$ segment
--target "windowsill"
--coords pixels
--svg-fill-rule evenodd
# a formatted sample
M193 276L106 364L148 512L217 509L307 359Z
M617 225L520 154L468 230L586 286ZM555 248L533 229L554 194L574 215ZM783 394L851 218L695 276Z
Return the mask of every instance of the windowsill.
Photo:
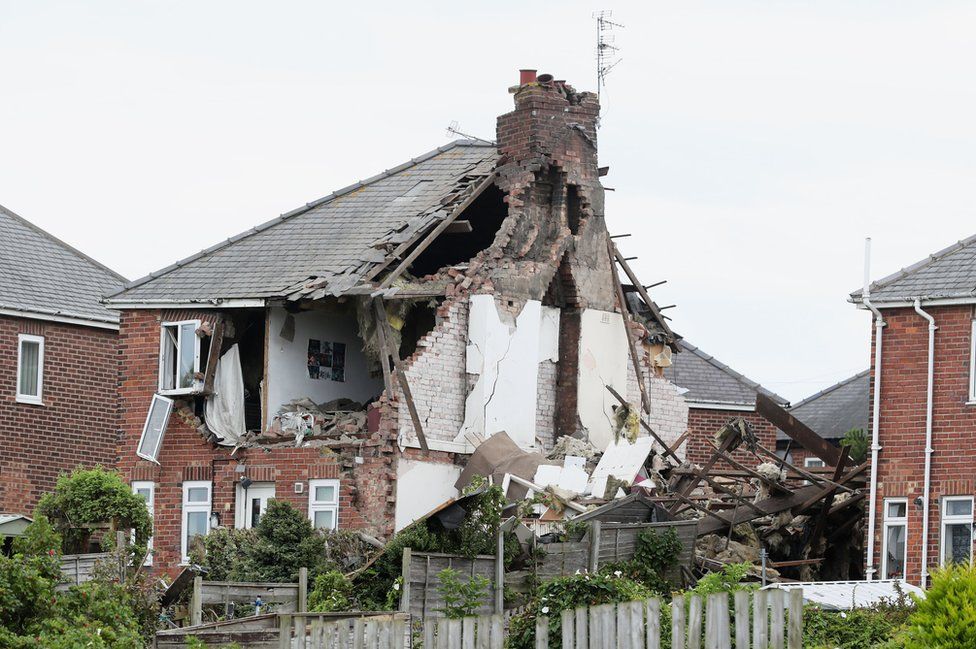
M976 400L975 400L971 398L969 401L965 402L964 406L965 405L968 406L976 406Z
M170 390L158 390L157 393L162 396L185 396L202 395L203 391L202 387L200 388L190 388Z
M42 398L18 395L15 402L30 405L34 405L43 406L44 404Z

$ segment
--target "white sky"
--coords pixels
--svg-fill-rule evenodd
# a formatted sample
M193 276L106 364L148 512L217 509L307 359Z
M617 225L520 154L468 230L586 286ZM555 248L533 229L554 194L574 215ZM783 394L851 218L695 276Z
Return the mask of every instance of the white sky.
M388 2L98 1L0 0L0 203L133 279L270 218L447 142L445 127L454 119L475 136L494 138L494 118L512 106L508 91L521 67L535 67L584 89L594 89L595 9L613 9L623 60L608 79L600 162L610 165L608 219L612 232L634 234L618 242L645 283L670 280L653 293L680 333L704 350L794 401L868 366L869 318L845 300L861 282L863 237L874 236L874 278L889 273L976 231L973 206L976 190L976 4L961 2L799 1L546 2L434 3Z

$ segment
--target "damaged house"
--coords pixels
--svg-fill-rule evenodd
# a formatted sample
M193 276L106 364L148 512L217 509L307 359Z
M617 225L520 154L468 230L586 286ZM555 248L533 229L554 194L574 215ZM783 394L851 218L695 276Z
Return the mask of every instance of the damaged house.
M318 527L356 529L386 538L458 493L454 486L475 447L502 431L522 450L549 451L562 437L577 436L603 451L620 433L620 407L643 410L643 419L667 445L676 442L687 429L688 409L678 389L663 376L678 340L607 235L597 153L597 97L528 70L513 89L515 109L497 119L497 144L459 140L308 204L134 282L104 301L121 314L119 469L146 498L155 518L153 562L166 571L185 561L193 538L216 526L253 527L272 498L289 500Z

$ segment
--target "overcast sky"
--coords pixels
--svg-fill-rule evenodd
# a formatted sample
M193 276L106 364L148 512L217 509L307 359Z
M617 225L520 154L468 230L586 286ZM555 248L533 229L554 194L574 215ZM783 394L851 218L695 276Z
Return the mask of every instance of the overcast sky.
M0 0L0 203L130 278L139 277L268 219L450 141L445 129L452 120L474 135L493 139L495 117L511 108L510 87L523 66L554 74L581 89L595 89L595 9L613 9L622 61L608 77L600 142L601 163L609 165L608 223L613 232L634 235L618 242L645 283L669 280L653 294L687 340L794 402L868 366L869 317L845 301L862 280L864 236L874 237L874 278L888 274L976 231L976 76L976 5L970 2L748 1L538 2L495 0L489 3L325 2Z

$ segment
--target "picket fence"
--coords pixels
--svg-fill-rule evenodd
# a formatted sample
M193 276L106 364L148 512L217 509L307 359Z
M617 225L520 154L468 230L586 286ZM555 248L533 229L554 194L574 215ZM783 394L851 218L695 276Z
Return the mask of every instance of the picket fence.
M734 596L734 615L730 615L728 594L692 595L686 605L684 596L675 596L671 603L670 637L672 649L731 649L733 645L738 649L802 649L802 620L803 598L801 589L786 591L773 589L753 593L737 592ZM562 611L560 620L538 617L535 629L535 649L549 649L550 631L560 636L563 649L662 649L661 600L653 598L648 600ZM412 645L409 623L403 618L345 620L333 623L323 619L305 620L282 615L279 649L405 649ZM422 640L424 649L502 649L506 633L502 615L487 615L462 619L428 618L423 623Z

